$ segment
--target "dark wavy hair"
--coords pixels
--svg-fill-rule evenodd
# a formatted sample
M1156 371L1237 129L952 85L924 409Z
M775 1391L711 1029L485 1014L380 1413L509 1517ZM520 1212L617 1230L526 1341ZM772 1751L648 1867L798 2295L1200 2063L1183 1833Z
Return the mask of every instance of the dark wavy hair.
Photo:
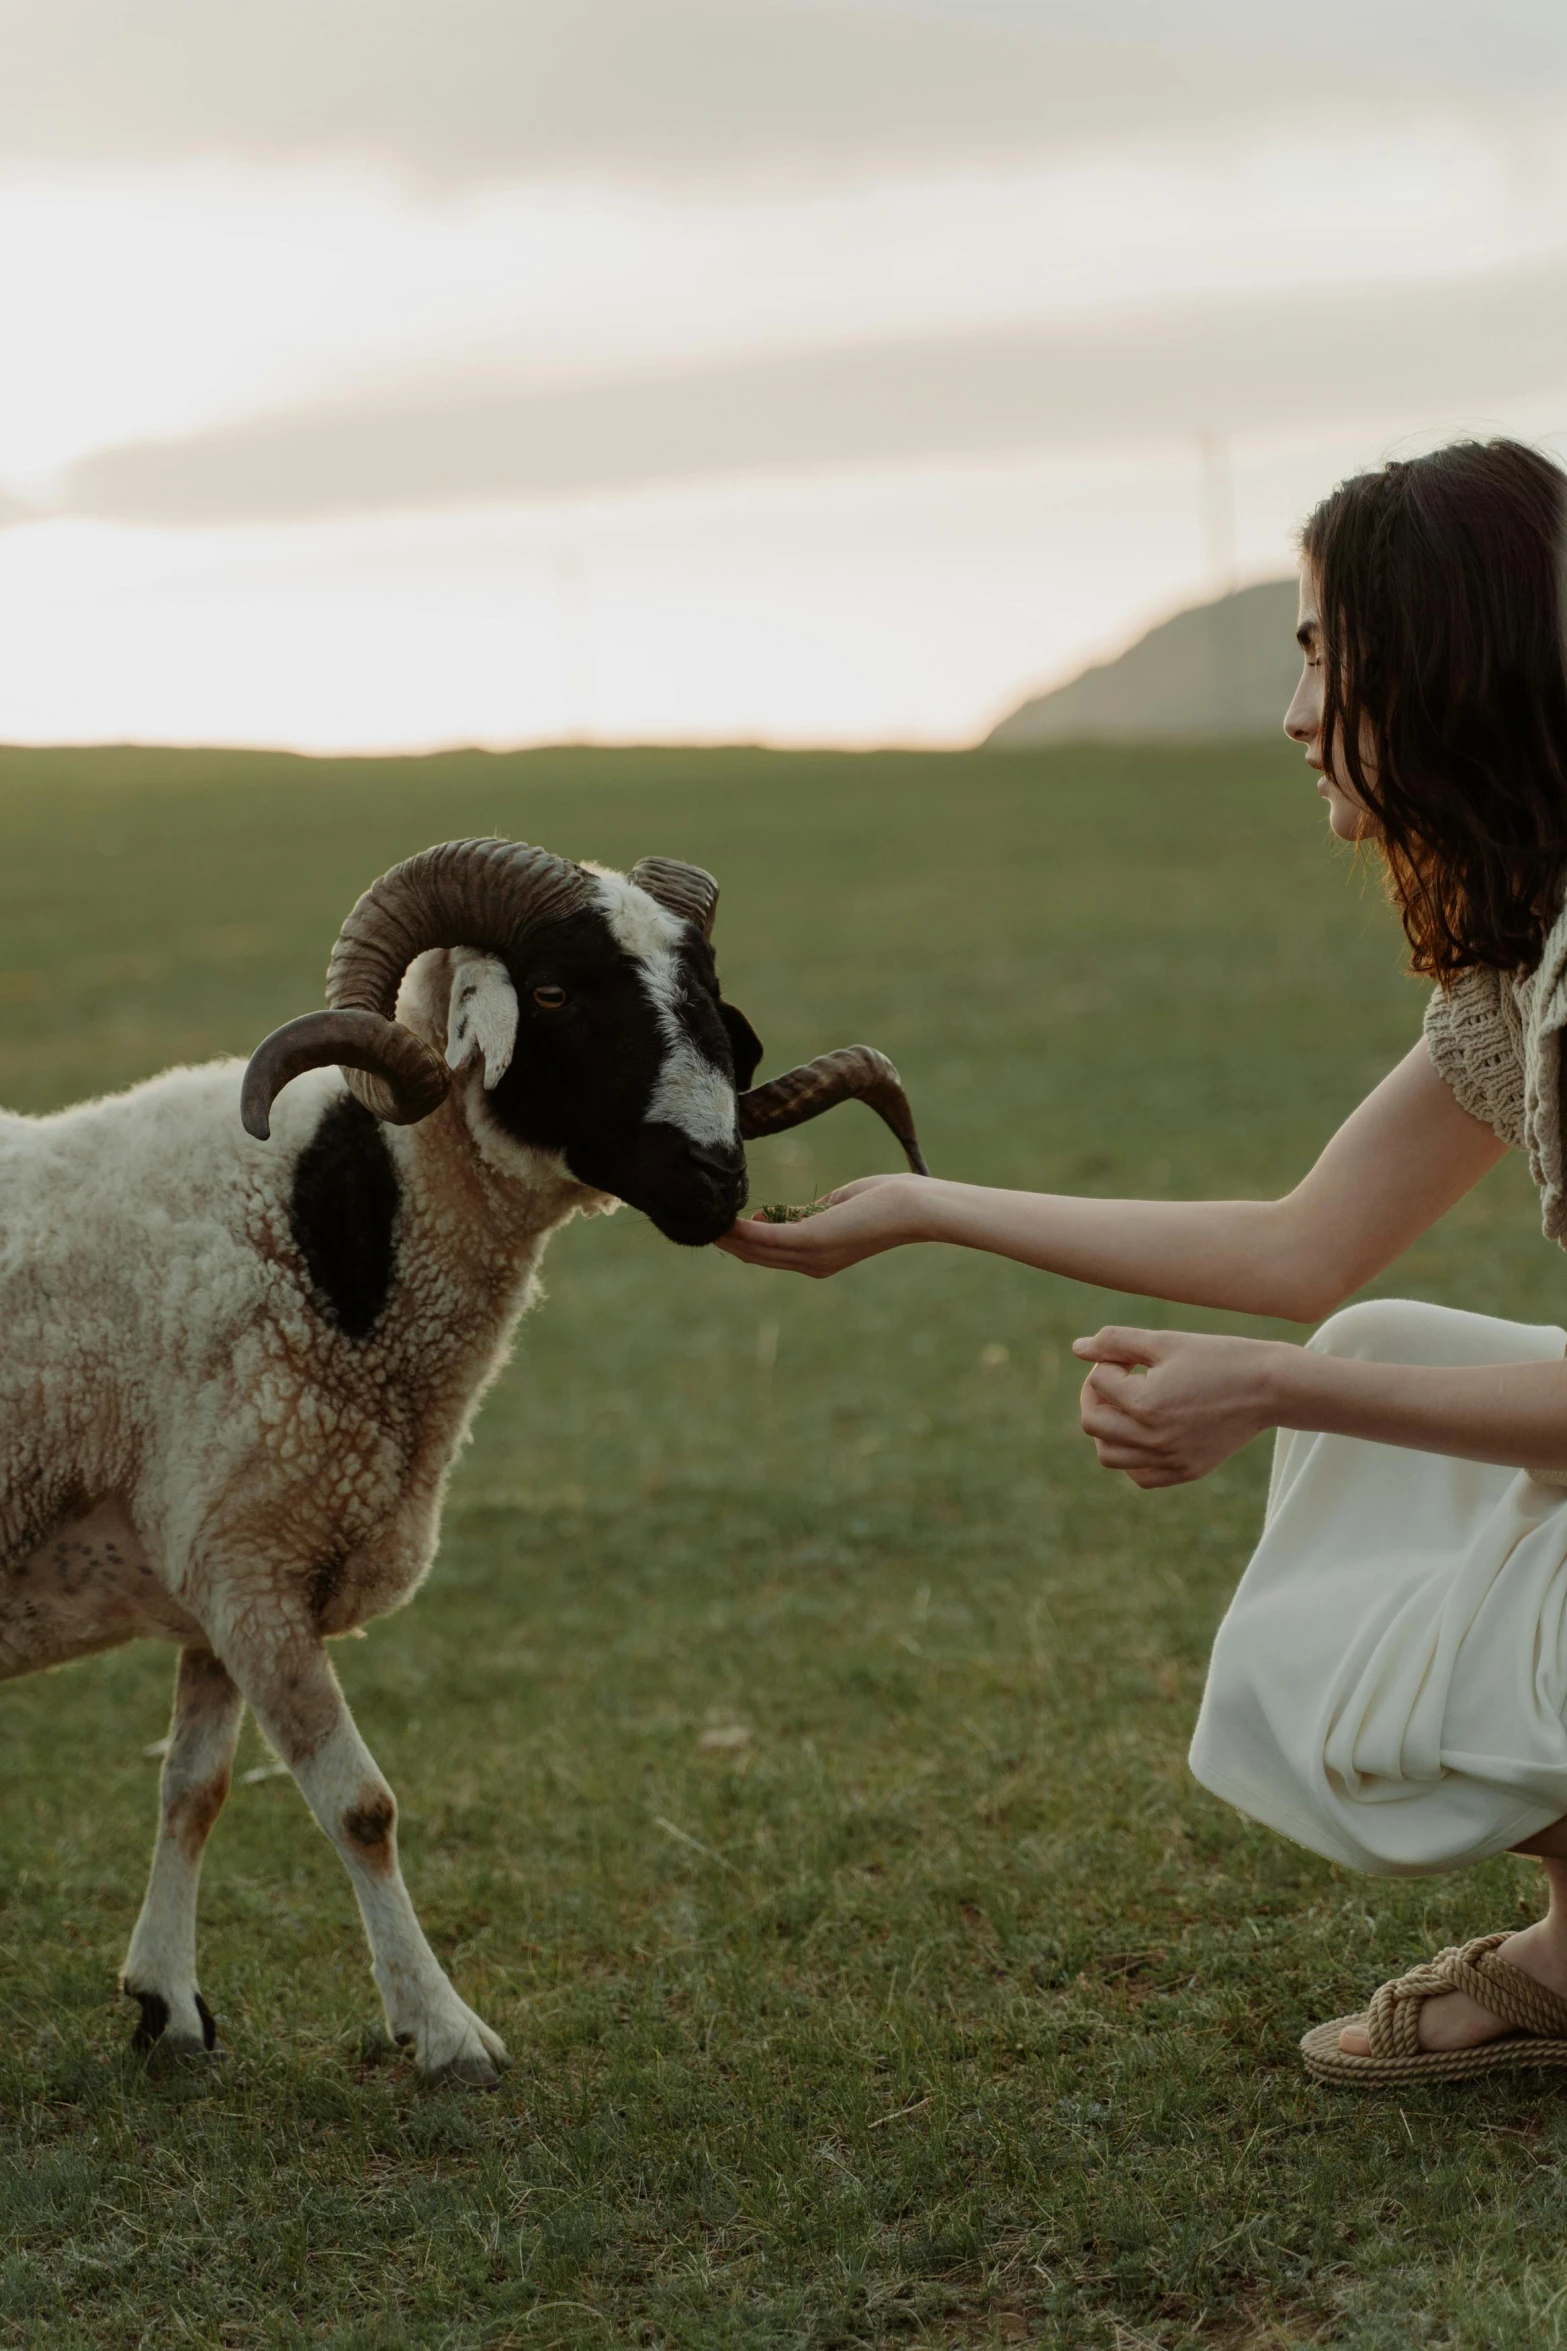
M1418 972L1444 983L1469 967L1521 970L1537 962L1567 879L1567 675L1563 575L1567 552L1567 474L1544 454L1511 440L1460 443L1344 481L1310 516L1301 541L1317 587L1325 671L1324 760L1349 778L1366 807Z

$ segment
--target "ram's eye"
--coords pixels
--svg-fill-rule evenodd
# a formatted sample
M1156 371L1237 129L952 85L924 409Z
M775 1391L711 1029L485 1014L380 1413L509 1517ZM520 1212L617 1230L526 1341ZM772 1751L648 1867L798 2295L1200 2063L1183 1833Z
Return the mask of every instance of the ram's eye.
M535 987L532 992L534 1003L543 1009L552 1011L564 1007L567 1001L567 995L565 989L557 984L547 983Z

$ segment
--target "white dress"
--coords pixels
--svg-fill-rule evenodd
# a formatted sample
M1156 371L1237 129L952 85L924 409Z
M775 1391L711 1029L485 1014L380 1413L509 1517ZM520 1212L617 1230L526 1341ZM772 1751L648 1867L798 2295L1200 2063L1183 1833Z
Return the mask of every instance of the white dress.
M1567 1813L1567 1489L1520 1472L1340 1436L1280 1431L1262 1537L1218 1633L1190 1758L1197 1780L1231 1805L1334 1861L1381 1876L1454 1870L1509 1848ZM1337 1314L1308 1343L1320 1352L1389 1362L1466 1366L1562 1358L1567 1332L1406 1301L1372 1301Z

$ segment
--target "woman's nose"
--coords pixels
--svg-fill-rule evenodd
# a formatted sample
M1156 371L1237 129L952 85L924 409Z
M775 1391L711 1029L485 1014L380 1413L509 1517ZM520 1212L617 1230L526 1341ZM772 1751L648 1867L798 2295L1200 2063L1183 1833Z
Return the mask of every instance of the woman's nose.
M1320 724L1320 701L1318 696L1308 691L1308 680L1304 677L1283 717L1283 728L1290 740L1307 745L1318 731Z

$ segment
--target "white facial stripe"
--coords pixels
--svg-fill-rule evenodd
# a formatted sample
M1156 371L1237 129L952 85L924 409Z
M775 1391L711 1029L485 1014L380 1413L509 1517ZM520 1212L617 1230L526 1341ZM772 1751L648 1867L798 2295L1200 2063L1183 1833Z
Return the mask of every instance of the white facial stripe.
M727 1079L698 1053L688 1039L681 1037L670 1049L648 1109L649 1119L673 1124L695 1144L733 1144L737 1139L735 1095Z
M696 1145L733 1144L738 1138L735 1092L728 1078L701 1054L678 1016L679 970L677 948L685 925L624 876L594 869L595 895L617 944L639 964L644 987L656 1014L666 1050L664 1062L648 1108L648 1119L673 1124Z
M641 960L677 947L684 928L682 921L657 903L650 895L621 874L591 865L584 868L594 875L594 894L613 936L626 953Z

